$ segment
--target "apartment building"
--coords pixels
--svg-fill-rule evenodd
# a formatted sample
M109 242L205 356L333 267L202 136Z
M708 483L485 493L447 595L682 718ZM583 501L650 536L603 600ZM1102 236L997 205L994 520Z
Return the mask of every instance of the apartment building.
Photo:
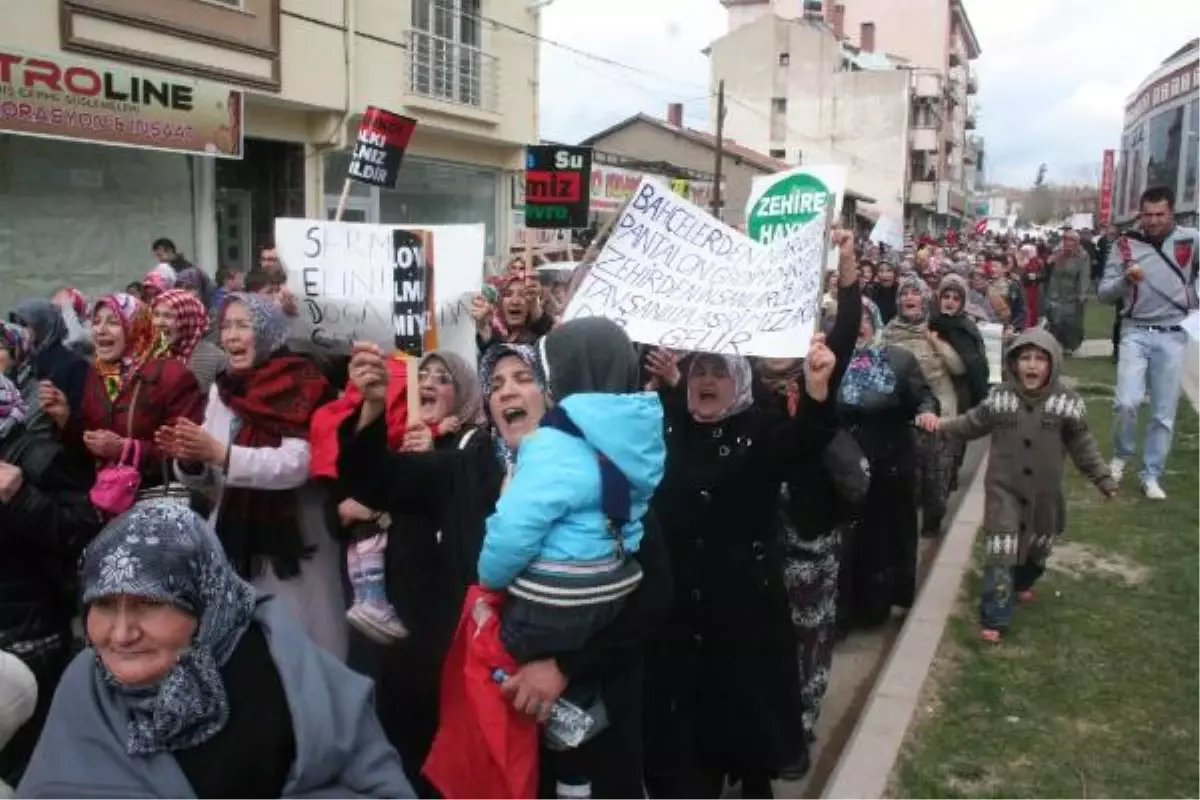
M725 80L727 101L726 130L741 142L794 164L841 163L847 165L855 185L878 200L875 211L902 212L916 230L935 230L959 226L970 214L969 189L978 172L981 148L973 148L968 138L977 125L974 101L979 86L968 65L981 51L959 0L849 0L837 4L806 0L721 0L727 11L727 33L709 47L711 81Z
M149 269L151 240L166 235L192 260L212 272L219 266L250 267L261 247L270 244L274 218L281 216L331 217L343 186L358 121L367 105L378 106L419 120L394 190L353 184L344 218L353 221L446 223L486 222L489 253L506 253L511 228L513 176L523 169L524 145L536 141L539 13L527 3L504 0L41 0L8 4L0 41L0 304L71 282L88 293L123 285Z

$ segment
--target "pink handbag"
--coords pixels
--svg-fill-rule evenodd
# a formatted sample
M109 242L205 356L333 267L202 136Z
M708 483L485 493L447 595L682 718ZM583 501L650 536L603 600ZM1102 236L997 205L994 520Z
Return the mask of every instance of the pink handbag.
M141 457L141 443L132 437L133 421L141 386L140 379L135 387L128 412L127 434L120 458L116 463L110 464L98 470L95 482L89 493L90 500L97 509L111 516L117 516L132 508L136 501L141 481L140 467Z
M126 439L120 460L104 467L97 472L95 483L89 494L90 500L97 509L111 516L117 516L130 509L136 501L141 479L139 466L141 458L141 443L133 439Z

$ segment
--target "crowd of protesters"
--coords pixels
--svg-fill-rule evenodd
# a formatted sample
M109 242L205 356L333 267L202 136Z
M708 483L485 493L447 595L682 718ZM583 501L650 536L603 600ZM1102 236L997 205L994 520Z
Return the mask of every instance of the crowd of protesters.
M1063 353L1078 349L1093 275L1087 237L1069 230L1055 243L949 235L890 251L835 230L838 265L830 274L820 329L804 358L751 358L634 346L618 325L594 318L563 322L571 275L538 281L518 258L472 301L478 361L439 349L412 360L365 342L336 357L289 337L296 304L273 249L249 275L223 268L212 279L163 238L152 245L159 263L138 282L90 301L73 288L18 303L0 326L0 588L0 697L0 776L22 796L719 797L733 783L744 797L772 797L772 781L805 776L837 639L902 617L916 599L918 541L943 535L967 439L993 434L981 622L985 639L997 640L1012 618L1012 589L1028 600L1063 520L1062 459L1066 451L1107 495L1121 478L1098 456L1078 398L1059 382ZM1151 256L1194 235L1160 219L1111 245L1100 297L1127 302L1126 347L1149 328L1177 326L1172 307L1194 308L1194 251L1170 266L1192 271L1192 292L1170 307L1137 291L1140 285L1178 294ZM1008 347L1001 386L990 386L981 323L1000 324ZM1161 468L1170 429L1147 442L1147 476Z

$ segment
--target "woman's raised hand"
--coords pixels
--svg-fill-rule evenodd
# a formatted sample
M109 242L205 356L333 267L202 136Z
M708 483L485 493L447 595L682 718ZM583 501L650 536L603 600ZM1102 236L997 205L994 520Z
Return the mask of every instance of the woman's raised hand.
M808 395L818 402L823 402L827 399L829 392L829 382L836 363L836 355L824 344L823 337L819 339L815 336L804 362L805 384Z
M646 366L647 372L661 383L673 388L679 384L681 377L676 356L668 350L658 348L649 352L646 358Z
M353 345L349 369L349 380L361 393L363 400L358 429L361 430L376 420L385 411L389 378L389 372L385 357L381 348L373 342L360 341Z

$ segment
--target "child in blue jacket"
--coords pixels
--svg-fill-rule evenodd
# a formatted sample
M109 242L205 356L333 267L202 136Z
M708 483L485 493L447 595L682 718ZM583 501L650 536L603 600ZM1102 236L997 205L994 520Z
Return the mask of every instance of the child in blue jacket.
M488 589L508 591L501 622L501 641L520 664L580 649L590 637L616 617L625 598L639 587L641 568L629 555L637 552L643 533L642 520L664 472L666 455L661 404L657 394L639 391L639 365L636 352L625 332L611 320L584 317L558 327L539 342L550 407L539 427L521 441L508 485L489 520L478 564L479 582Z

